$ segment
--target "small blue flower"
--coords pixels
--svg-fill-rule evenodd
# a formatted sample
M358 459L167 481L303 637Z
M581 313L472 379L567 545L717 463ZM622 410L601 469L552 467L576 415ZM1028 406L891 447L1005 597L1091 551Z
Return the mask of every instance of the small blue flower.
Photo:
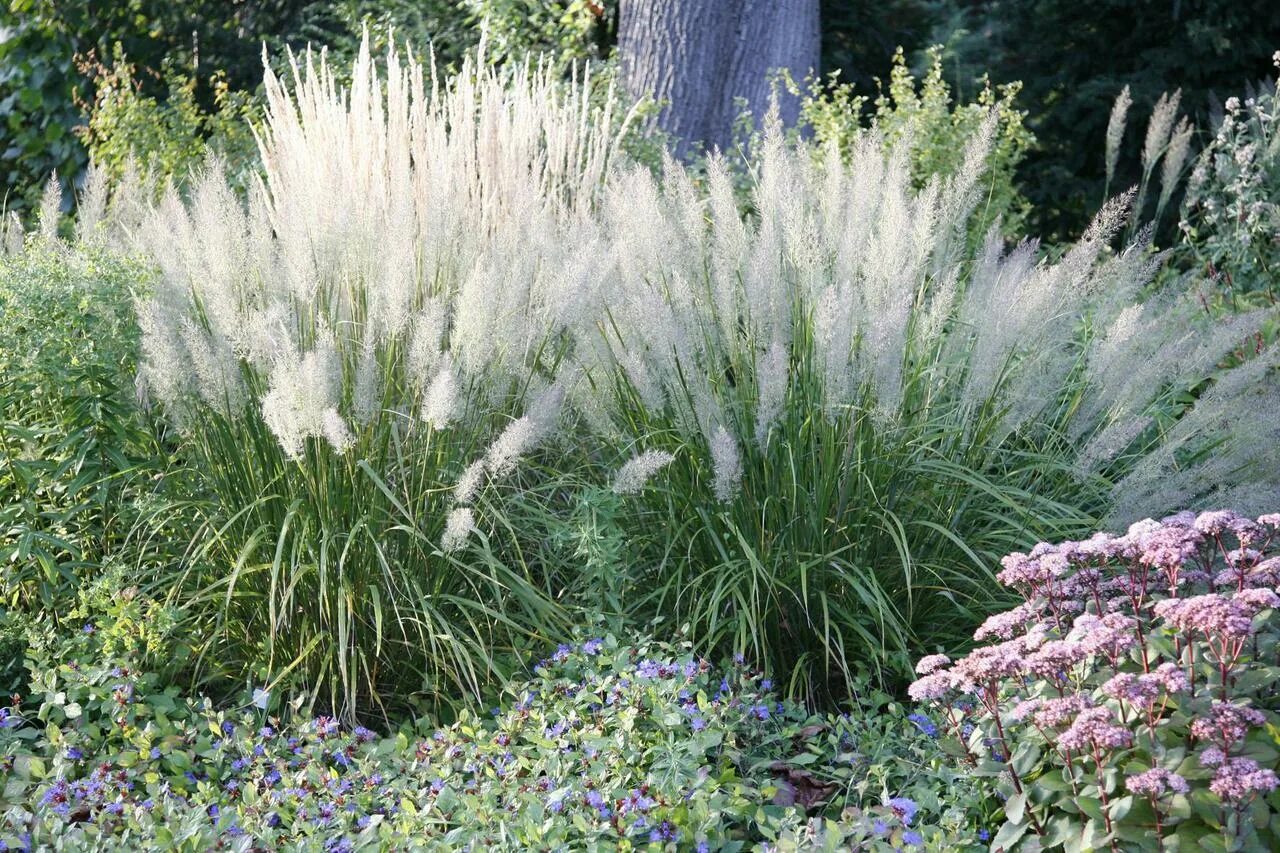
M904 826L909 826L918 810L918 804L909 798L903 797L889 799L887 805L902 822Z
M882 837L888 834L889 828L886 822L881 819L877 819L873 822L872 829L875 835L879 837Z
M990 839L990 832L986 829L980 829L977 834L979 840L985 842Z
M224 735L229 736L235 732L235 725L230 721L224 721L221 726L221 729Z
M584 642L582 649L583 653L589 656L593 656L599 653L603 646L603 639L592 639Z
M690 719L690 724L692 731L697 732L703 731L706 727L706 723L704 719L698 715Z
M757 719L762 721L770 719L770 711L768 706L762 704L754 706L751 710L751 715Z
M772 689L773 685L770 679L767 678L761 681L760 687L762 691L768 691Z
M73 761L78 761L84 758L83 751L76 747L69 747L66 751L66 757Z
M907 719L913 723L922 733L931 738L936 738L939 732L937 727L926 715L919 713L914 713L909 715Z
M149 754L151 760L158 760L161 756L161 751L159 747L151 747Z
M908 830L903 833L902 839L905 844L912 847L916 847L923 846L923 840L922 836L919 832L912 830Z
M217 820L220 814L220 810L218 805L214 804L209 806L206 811L209 817Z

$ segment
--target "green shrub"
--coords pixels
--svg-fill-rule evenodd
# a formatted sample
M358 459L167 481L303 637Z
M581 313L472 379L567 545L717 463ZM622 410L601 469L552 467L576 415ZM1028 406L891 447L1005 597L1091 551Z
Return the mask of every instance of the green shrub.
M91 159L114 184L124 179L130 169L139 169L159 185L171 180L183 185L212 153L235 165L235 183L242 188L247 187L257 152L250 126L255 113L249 96L242 92L233 92L219 74L209 81L213 92L213 110L206 112L196 100L196 80L171 70L161 76L168 90L162 100L144 93L136 69L118 50L111 66L97 65L94 79L95 97L81 136Z
M1035 137L1025 126L1026 113L1014 105L1021 87L1017 82L995 88L985 79L975 102L953 104L950 88L944 78L941 46L927 51L928 69L918 86L900 47L895 54L886 92L882 90L874 102L872 117L888 148L905 141L909 154L913 186L920 190L935 178L954 176L963 165L966 147L993 111L997 117L994 142L986 161L983 177L983 197L969 226L971 238L979 242L996 221L1000 221L1002 234L1022 237L1028 205L1015 183L1015 173L1027 151L1035 145ZM856 95L851 84L838 84L833 76L830 87L810 95L803 103L802 117L820 146L835 145L847 157L864 131L862 126L866 97Z
M104 561L122 549L143 516L165 456L148 422L137 409L132 390L137 337L130 291L144 285L149 275L145 267L89 245L75 249L34 237L25 252L0 257L0 567L0 620L30 618L42 612L57 620L85 581L97 575ZM167 532L159 526L150 537L133 542L132 554L140 560ZM13 688L15 673L13 656L5 664L3 687Z
M54 21L31 11L33 0L10 0L0 5L0 178L6 190L2 207L7 211L20 211L25 215L35 210L48 175L56 173L65 181L74 180L88 160L72 131L81 119L74 102L75 80L75 39Z

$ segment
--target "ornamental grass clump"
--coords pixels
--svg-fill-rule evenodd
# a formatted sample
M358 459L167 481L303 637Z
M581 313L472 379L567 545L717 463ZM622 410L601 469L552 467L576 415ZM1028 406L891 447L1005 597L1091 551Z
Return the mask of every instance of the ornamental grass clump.
M1277 849L1280 836L1273 814L1280 809L1276 682L1280 674L1280 595L1280 513L1251 519L1232 512L1214 511L1136 522L1123 537L1099 533L1085 540L1046 544L1005 557L999 579L1025 599L1016 609L990 617L974 635L977 640L994 640L953 663L940 654L920 660L912 698L939 706L956 753L975 773L997 777L1005 796L1005 822L993 843L1008 850L1021 843L1052 849L1129 849L1141 843L1172 849Z
M962 639L1001 599L987 567L1030 540L1078 535L1109 515L1127 521L1199 500L1242 500L1275 493L1280 477L1273 422L1230 418L1233 405L1258 410L1280 402L1274 346L1202 387L1198 405L1183 392L1212 376L1223 357L1263 323L1261 312L1210 323L1192 296L1145 292L1161 261L1146 232L1119 253L1107 246L1128 219L1128 195L1108 204L1085 236L1055 263L1042 259L1034 242L1007 249L995 228L976 251L966 237L991 149L991 120L972 136L956 173L914 188L908 145L888 146L875 130L822 157L771 129L761 144L745 214L727 166L713 159L703 182L673 162L660 177L636 168L619 173L602 196L598 223L614 259L598 280L605 319L578 337L573 356L600 388L589 422L619 456L635 445L672 454L672 461L637 499L629 530L641 555L635 609L691 623L700 642L748 649L776 670L793 672L789 690L820 700L844 696L855 667L868 663L886 678L908 678L913 653Z
M182 433L209 522L194 538L188 581L173 588L215 638L201 660L234 676L249 667L263 683L299 675L325 706L347 715L414 696L438 704L483 691L526 637L562 626L561 610L514 543L536 529L513 520L494 498L501 490L534 492L547 481L532 454L558 435L575 378L566 367L563 327L576 312L592 254L561 235L560 220L588 205L609 169L620 123L613 98L586 81L566 89L548 69L491 70L473 60L449 81L392 52L381 77L365 46L355 63L350 90L340 90L323 56L292 59L291 83L266 73L266 120L259 137L263 178L242 201L215 160L193 181L186 200L172 191L131 222L109 221L109 230L144 252L161 273L153 291L139 302L142 387Z

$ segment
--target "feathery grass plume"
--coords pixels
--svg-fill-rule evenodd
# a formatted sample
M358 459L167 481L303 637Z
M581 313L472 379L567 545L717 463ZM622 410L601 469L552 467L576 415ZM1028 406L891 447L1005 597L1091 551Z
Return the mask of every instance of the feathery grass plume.
M1142 174L1138 187L1137 199L1134 206L1134 215L1128 237L1132 238L1144 214L1145 203L1154 171L1161 158L1169 150L1172 132L1180 103L1181 93L1179 89L1172 94L1162 93L1155 106L1149 120L1141 154Z
M556 432L570 380L561 376L570 323L593 323L599 312L590 285L609 262L605 252L583 254L590 211L604 192L627 120L611 90L585 77L566 85L548 65L490 69L471 57L451 80L391 50L382 64L373 62L366 39L353 65L349 90L340 90L325 54L289 55L287 77L265 71L266 121L257 132L263 175L242 203L214 159L194 181L185 202L172 189L154 201L119 200L123 237L145 252L161 273L156 288L138 303L143 339L142 380L180 428L211 496L210 525L218 534L198 547L208 622L221 630L203 661L293 672L311 685L324 704L349 716L372 711L377 698L475 696L505 668L501 658L525 633L554 634L564 617L527 567L513 538L537 533L484 518L495 533L462 562L456 555L481 515L509 512L527 475L503 486L526 454Z
M647 450L631 458L620 468L615 476L612 491L619 496L639 493L655 475L674 460L674 456L668 452L656 450Z
M732 435L722 426L717 426L710 437L710 450L713 463L714 483L713 488L717 500L723 504L732 500L739 490L742 477L742 461L740 451Z
M1157 204L1156 214L1153 221L1158 222L1162 213L1173 194L1180 180L1190 154L1190 147L1195 131L1194 125L1184 116L1171 133L1162 165L1161 178L1161 189Z
M1180 104L1181 92L1177 89L1172 95L1163 92L1155 106L1148 123L1142 154L1142 164L1145 172L1150 172L1167 149L1170 137Z
M5 254L16 255L22 251L25 243L26 232L21 220L16 211L10 211L3 216L3 223L0 227L0 248Z
M1117 486L1118 499L1111 509L1108 521L1127 523L1150 515L1150 506L1171 506L1180 499L1188 499L1190 507L1208 506L1221 499L1245 513L1264 512L1258 507L1273 506L1280 493L1280 423L1273 414L1280 410L1280 349L1273 346L1216 376L1194 407L1168 429L1162 442L1133 466Z
M50 177L43 192L38 212L38 231L42 239L48 241L56 239L58 235L58 230L61 220L63 195L60 181L55 171Z
M463 549L471 533L476 529L476 525L473 510L469 507L458 507L451 511L447 519L445 530L442 536L441 547L443 551L452 553Z
M1106 133L1105 150L1105 174L1104 197L1110 197L1110 188L1115 172L1126 127L1128 111L1133 104L1128 84L1126 85L1114 101L1110 115Z
M75 232L76 239L83 243L92 242L98 238L99 227L103 225L107 210L108 192L108 176L105 170L91 162L86 170L83 187L77 200Z

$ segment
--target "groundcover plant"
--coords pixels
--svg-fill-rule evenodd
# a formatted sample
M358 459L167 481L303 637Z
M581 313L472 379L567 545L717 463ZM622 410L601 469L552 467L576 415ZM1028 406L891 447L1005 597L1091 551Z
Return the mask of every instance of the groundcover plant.
M767 129L751 164L753 189L744 199L722 160L698 175L671 161L657 175L618 156L617 102L588 83L565 90L543 72L467 69L444 81L390 55L383 80L364 51L344 92L321 61L295 65L292 87L268 76L262 183L243 205L212 167L185 202L173 194L144 213L122 201L106 232L128 235L161 269L155 291L140 303L146 389L183 431L206 481L213 520L193 561L221 660L239 660L271 677L295 671L340 711L460 688L474 695L501 673L522 636L557 636L576 601L598 602L600 590L546 548L546 532L573 512L575 484L609 484L629 497L612 515L634 558L626 615L688 624L701 648L744 649L788 677L786 691L822 700L846 696L859 663L888 678L908 674L912 650L956 642L1000 597L985 566L1032 537L1078 534L1103 515L1125 520L1208 497L1248 508L1276 489L1275 424L1223 414L1276 404L1274 347L1222 373L1214 367L1258 326L1260 313L1209 322L1191 297L1145 291L1160 260L1143 237L1118 253L1107 246L1125 219L1125 196L1106 206L1086 236L1051 263L1028 241L1006 253L997 231L977 250L964 239L990 146L991 121L971 138L961 170L913 189L906 145L886 146L873 129L846 151L817 152Z
M609 634L551 648L529 679L513 682L492 715L466 712L451 726L437 728L425 719L387 736L325 716L309 719L262 693L219 711L158 683L145 661L167 654L182 634L165 608L141 595L120 596L105 582L91 590L74 613L89 621L63 640L37 639L30 654L32 690L44 700L0 710L0 750L7 781L0 797L0 842L4 849L356 850L377 849L847 849L852 846L886 849L944 843L975 847L987 818L979 789L965 773L950 771L925 719L908 720L902 707L866 687L857 712L819 717L776 696L771 681L738 659L720 667L691 652L687 644L621 643Z

